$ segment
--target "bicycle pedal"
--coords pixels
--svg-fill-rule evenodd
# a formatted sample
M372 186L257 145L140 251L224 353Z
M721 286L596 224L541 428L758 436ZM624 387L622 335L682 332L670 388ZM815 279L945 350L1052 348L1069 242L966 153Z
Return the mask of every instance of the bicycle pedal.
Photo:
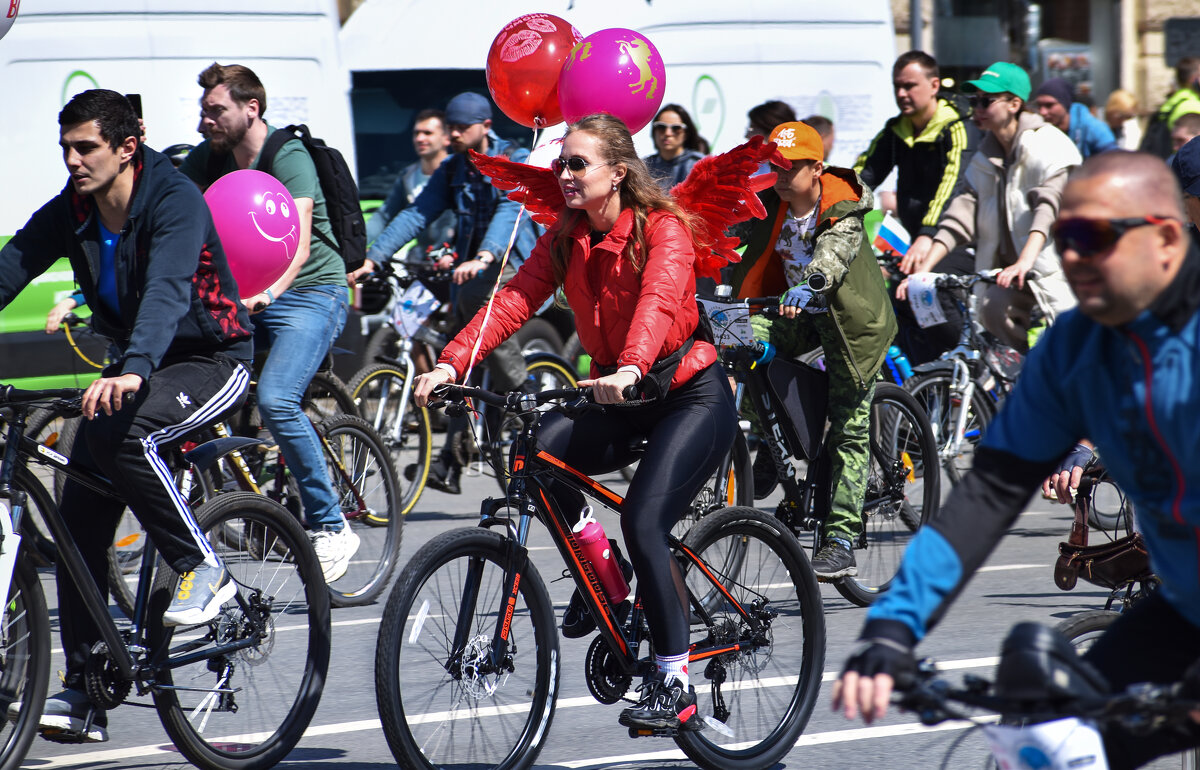
M86 731L81 730L77 731L67 730L55 728L41 728L40 733L41 737L50 742L62 744L77 744L97 742L96 740L88 737Z
M629 727L628 732L630 738L652 737L675 738L680 732L678 728L649 728Z

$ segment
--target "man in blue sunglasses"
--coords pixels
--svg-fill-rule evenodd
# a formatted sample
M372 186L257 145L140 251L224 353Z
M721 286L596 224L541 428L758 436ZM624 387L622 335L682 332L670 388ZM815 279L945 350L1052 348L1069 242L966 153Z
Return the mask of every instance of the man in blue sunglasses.
M834 691L835 708L870 721L885 713L891 689L914 671L913 647L941 617L966 580L977 570L1047 475L1082 437L1094 440L1108 469L1133 504L1161 588L1123 613L1084 656L1117 692L1139 682L1185 683L1194 697L1200 696L1200 427L1200 344L1200 248L1187 232L1180 188L1167 165L1146 153L1109 152L1089 158L1069 179L1052 234L1079 307L1064 314L1031 352L1018 383L977 449L974 469L954 489L938 516L915 535L891 589L870 610L859 643ZM1114 724L1102 729L1110 768L1137 767L1155 757L1200 745L1200 724L1184 730L1169 728L1134 733Z

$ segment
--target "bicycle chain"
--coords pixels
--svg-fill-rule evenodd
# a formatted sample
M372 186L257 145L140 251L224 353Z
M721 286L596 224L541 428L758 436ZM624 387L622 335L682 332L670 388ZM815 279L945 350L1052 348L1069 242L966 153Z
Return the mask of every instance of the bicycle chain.
M92 648L85 665L84 680L87 694L92 703L98 707L107 710L115 708L125 701L131 690L132 683L122 677L111 657L105 642L97 642Z

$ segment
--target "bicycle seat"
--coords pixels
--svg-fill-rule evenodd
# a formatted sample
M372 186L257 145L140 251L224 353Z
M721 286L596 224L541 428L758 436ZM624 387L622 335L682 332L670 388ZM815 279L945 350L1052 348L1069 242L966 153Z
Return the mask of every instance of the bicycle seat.
M1000 662L997 668L995 688L997 696L1019 700L1042 701L1054 701L1101 697L1109 693L1108 683L1098 671L1080 658L1071 642L1052 628L1036 623L1026 622L1015 625L1002 644Z

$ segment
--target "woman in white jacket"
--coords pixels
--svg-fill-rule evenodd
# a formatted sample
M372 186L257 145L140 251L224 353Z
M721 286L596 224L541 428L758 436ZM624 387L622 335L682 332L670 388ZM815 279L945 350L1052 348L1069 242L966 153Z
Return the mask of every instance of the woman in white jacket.
M1076 147L1062 131L1023 109L1032 88L1028 76L1019 66L1002 61L989 67L977 80L968 81L963 88L970 93L974 119L985 134L966 171L966 189L949 204L941 219L934 243L920 269L928 272L950 250L973 241L976 247L976 270L1001 268L996 284L984 291L979 311L983 326L1007 344L1025 351L1033 306L1040 307L1048 323L1076 302L1064 277L1060 259L1049 236L1069 170L1083 161Z

